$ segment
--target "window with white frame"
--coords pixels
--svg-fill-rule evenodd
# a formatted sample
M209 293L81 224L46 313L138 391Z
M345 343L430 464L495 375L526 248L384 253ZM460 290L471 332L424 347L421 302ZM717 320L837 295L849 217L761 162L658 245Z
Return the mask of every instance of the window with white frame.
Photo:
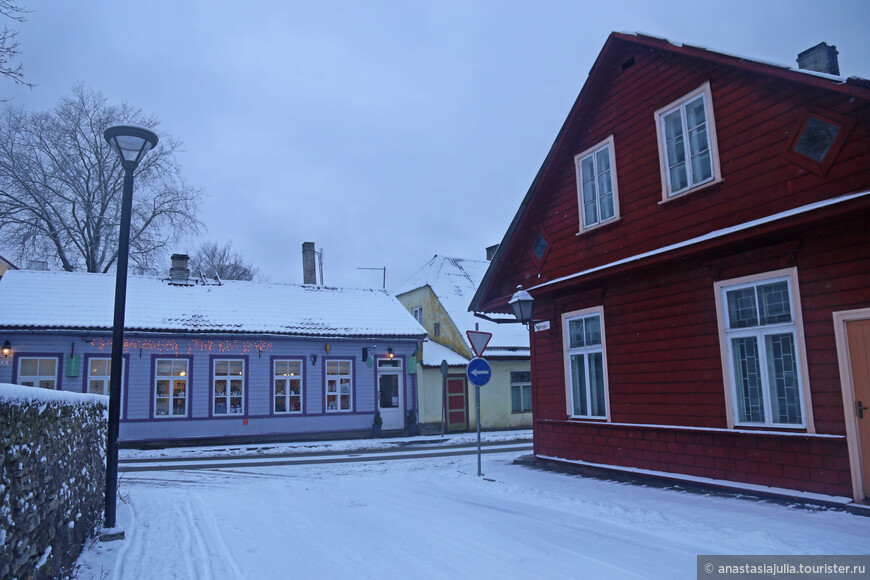
M244 361L240 359L214 359L213 364L213 415L244 414Z
M88 363L87 392L92 394L109 395L110 391L111 367L111 358L91 358Z
M575 157L575 167L578 191L581 231L619 217L618 194L615 171L615 158L613 136L603 142L588 150L581 153Z
M796 324L793 278L786 275L738 283L717 282L723 327L729 379L729 388L735 424L799 427L805 426L805 408L801 358L803 350L802 337Z
M277 414L302 413L302 360L275 360L273 364L274 404L273 411Z
M155 364L155 417L178 417L187 415L187 406L189 363L188 359L156 359Z
M54 390L57 388L57 381L58 361L57 357L20 357L18 363L18 384L24 386L39 387Z
M532 411L532 396L531 373L528 371L513 371L510 373L511 383L511 397L512 413L526 413Z
M352 361L348 360L328 360L326 363L326 412L332 412L351 411L352 391Z
M687 192L699 186L719 180L718 149L712 105L712 98L709 83L705 83L700 88L655 112L657 127L664 194L663 200Z
M422 306L420 307L414 307L412 310L413 317L415 318L420 325L423 325L423 308Z
M563 327L565 346L565 360L568 388L569 413L572 417L593 418L605 418L607 414L607 387L606 360L604 348L603 311L599 308L563 314Z
M87 381L87 392L93 394L110 395L111 371L111 357L93 357L88 360ZM121 399L121 408L123 408L124 392L122 378ZM122 360L122 377L123 373L124 364Z

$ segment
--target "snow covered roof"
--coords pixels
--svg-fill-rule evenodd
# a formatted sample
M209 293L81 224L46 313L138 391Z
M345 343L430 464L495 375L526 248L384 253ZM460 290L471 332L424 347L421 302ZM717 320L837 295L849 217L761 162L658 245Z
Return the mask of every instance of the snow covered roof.
M494 335L485 351L488 358L492 349L500 347L518 347L525 348L527 354L529 345L529 332L522 324L497 324L475 317L468 309L471 300L489 265L488 261L467 259L435 255L431 260L403 284L399 288L395 295L400 295L422 287L429 286L465 340L465 331L476 329L485 332L490 332ZM513 356L523 356L514 352Z
M469 363L469 359L449 348L438 343L429 340L423 343L423 357L422 364L429 367L436 366L440 366L442 360L446 360L449 366L464 366ZM486 354L489 354L487 350Z
M221 284L178 286L156 277L129 276L127 286L125 328L131 330L224 333L256 333L338 337L371 336L403 336L421 338L426 332L398 301L383 290L353 289L239 281L226 281ZM115 274L104 274L34 271L7 271L0 282L0 327L10 328L81 329L112 329Z

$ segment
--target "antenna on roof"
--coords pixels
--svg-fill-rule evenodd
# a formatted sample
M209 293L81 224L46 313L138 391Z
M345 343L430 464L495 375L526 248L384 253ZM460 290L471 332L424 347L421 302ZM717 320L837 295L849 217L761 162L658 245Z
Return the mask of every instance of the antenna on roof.
M386 287L386 268L385 266L383 267L359 267L356 269L363 270L382 270L383 272L383 289L387 288Z

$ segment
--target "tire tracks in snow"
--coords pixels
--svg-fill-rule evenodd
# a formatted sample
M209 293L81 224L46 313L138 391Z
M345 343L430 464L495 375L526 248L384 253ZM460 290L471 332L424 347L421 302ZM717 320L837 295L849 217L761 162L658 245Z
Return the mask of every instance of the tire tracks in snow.
M167 511L175 517L166 516L156 519L154 525L150 525L147 519L140 518L136 503L131 499L127 502L130 518L125 531L125 540L121 542L109 579L122 580L137 577L136 571L150 570L155 578L181 578L199 580L222 580L230 578L241 579L245 577L224 538L212 512L197 493L187 493L172 496ZM184 561L182 568L165 569L167 563Z
M125 565L128 560L128 555L131 550L141 551L138 529L138 518L134 502L131 497L127 502L130 514L130 520L128 528L125 534L125 540L122 544L115 561L115 565L112 569L110 578L113 580L121 580L128 577L125 573Z

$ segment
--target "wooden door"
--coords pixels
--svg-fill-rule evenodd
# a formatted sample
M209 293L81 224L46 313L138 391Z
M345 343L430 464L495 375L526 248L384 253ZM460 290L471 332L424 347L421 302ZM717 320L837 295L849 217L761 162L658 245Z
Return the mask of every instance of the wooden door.
M377 395L378 409L381 413L383 429L387 430L404 429L402 370L402 360L395 359L378 359L378 391Z
M864 497L870 497L870 320L860 320L845 323L849 348L849 357L853 381L856 419L858 428L859 444L862 467Z
M446 389L447 431L468 431L467 397L467 385L465 376L447 377Z

